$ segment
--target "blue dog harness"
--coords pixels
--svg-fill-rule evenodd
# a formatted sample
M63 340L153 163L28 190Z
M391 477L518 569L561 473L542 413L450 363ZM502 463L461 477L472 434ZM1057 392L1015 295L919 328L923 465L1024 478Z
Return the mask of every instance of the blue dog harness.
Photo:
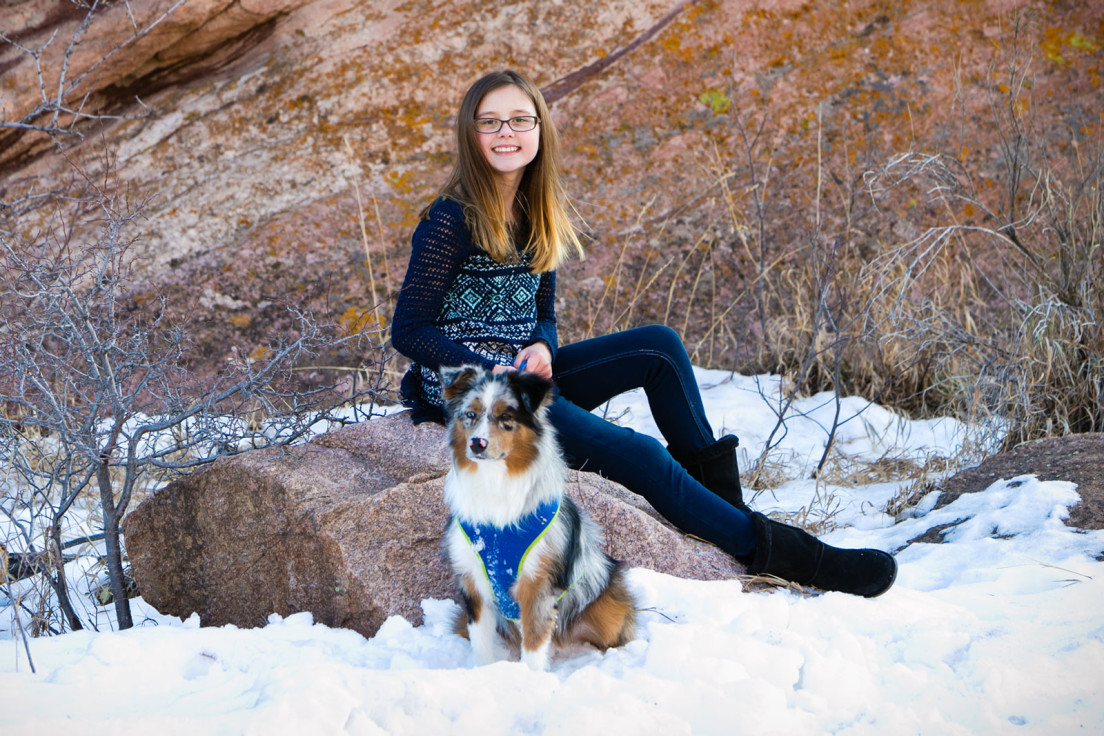
M517 602L510 593L520 574L528 553L543 535L559 512L559 500L541 505L532 513L505 528L487 524L473 524L457 519L460 528L469 543L479 556L486 576L491 586L499 610L506 619L516 621L520 619L520 609Z

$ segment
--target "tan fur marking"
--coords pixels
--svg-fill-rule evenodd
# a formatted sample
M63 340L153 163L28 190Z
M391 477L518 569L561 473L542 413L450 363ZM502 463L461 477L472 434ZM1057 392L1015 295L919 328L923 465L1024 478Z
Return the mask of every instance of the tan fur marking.
M478 623L483 607L483 601L473 580L467 575L462 575L459 582L462 589L470 602L472 609L471 615L474 623ZM468 628L468 612L462 609L457 615L454 622L454 633L469 639Z
M505 399L499 399L492 408L492 436L488 438L492 445L504 454L508 475L514 477L524 474L538 460L537 436L532 429L512 419L512 430L506 430L499 426L498 418L513 409L513 404Z
M454 422L451 428L450 442L451 450L456 466L462 470L474 472L476 469L476 463L467 457L466 451L469 440L464 426L459 422Z
M527 427L519 427L512 432L515 436L514 447L506 459L507 474L513 477L525 474L537 460L539 455L536 445L536 435Z
M635 630L635 602L621 575L617 571L611 577L609 586L587 607L579 618L570 636L587 642L601 649L620 646L632 640Z
M555 606L555 599L551 586L550 564L544 561L534 577L524 573L515 586L514 593L519 605L522 631L522 645L525 650L536 651L551 637L555 624L556 615Z
M477 370L471 367L467 367L460 372L455 378L452 383L443 388L443 394L446 400L451 400L467 392L471 388L474 377L477 375Z

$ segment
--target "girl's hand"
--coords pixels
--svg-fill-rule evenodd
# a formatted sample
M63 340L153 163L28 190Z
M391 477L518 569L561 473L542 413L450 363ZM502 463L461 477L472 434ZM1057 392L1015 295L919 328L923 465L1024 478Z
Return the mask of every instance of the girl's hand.
M522 349L517 355L513 364L514 369L535 373L548 381L552 379L551 351L545 342L537 342Z

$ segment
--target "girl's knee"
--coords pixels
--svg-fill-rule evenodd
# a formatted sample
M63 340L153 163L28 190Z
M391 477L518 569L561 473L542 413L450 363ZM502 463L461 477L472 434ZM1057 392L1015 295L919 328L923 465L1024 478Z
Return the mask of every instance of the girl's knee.
M682 338L679 337L679 333L663 324L646 324L646 326L636 328L640 341L653 345L660 346L664 346L677 345L680 350L682 349Z
M669 355L685 354L685 348L679 335L676 331L665 325L653 324L638 328L641 344Z
M665 466L672 460L664 444L654 437L640 432L634 432L632 436L623 441L618 449L622 452L626 462L637 465L648 467L654 472L660 466Z

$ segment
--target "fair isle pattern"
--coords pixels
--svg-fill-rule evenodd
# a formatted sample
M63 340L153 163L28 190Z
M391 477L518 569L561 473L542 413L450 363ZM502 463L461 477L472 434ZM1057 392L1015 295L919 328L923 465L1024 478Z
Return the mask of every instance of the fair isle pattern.
M436 371L445 366L480 364L486 368L512 362L520 348L538 341L547 343L554 359L557 342L555 310L555 272L529 273L530 258L522 253L518 262L496 263L472 242L461 204L448 198L439 198L415 230L409 266L397 301L392 324L393 347L413 361L402 382L403 404L411 408L414 421L444 421L444 405Z
M497 262L482 252L474 252L466 260L446 296L436 323L446 337L499 364L510 365L521 348L530 340L537 323L536 296L540 283L540 275L529 272L530 256L523 252L520 262L505 264ZM420 365L422 398L428 403L441 408L444 404L437 372Z

